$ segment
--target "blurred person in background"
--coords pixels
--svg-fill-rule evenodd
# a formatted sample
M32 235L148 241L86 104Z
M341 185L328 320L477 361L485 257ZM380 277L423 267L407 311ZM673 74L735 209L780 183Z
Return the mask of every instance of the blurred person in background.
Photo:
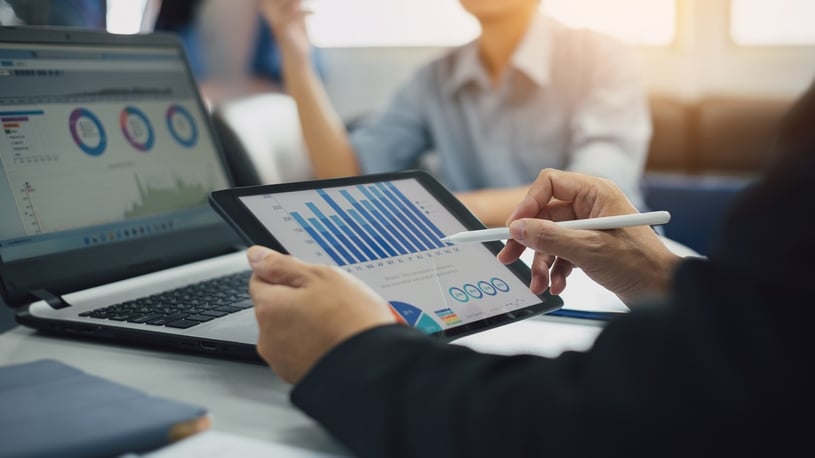
M195 77L206 101L211 105L218 105L229 100L269 92L283 92L281 58L278 46L267 22L260 17L256 1L206 0L154 0L153 8L157 10L153 28L157 31L169 31L178 33L184 45ZM323 73L318 51L312 50L309 55L318 75Z
M633 54L619 42L594 32L569 28L540 13L540 0L459 0L464 9L479 21L481 34L469 44L456 47L418 70L394 95L385 110L350 132L333 107L311 62L312 49L305 22L306 11L301 0L261 0L262 12L270 24L280 48L286 89L297 103L303 134L315 177L323 178L415 168L426 164L427 154L434 154L438 165L433 172L477 216L488 226L503 225L516 203L523 197L540 169L551 168L575 171L612 179L640 211L645 207L640 187L651 133L651 124L646 95Z

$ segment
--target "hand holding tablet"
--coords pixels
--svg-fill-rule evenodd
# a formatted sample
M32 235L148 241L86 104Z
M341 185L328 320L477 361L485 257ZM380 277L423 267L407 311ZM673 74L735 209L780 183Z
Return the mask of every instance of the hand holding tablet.
M422 171L406 171L393 173L236 188L216 191L210 194L210 202L223 218L248 242L290 254L306 262L338 266L365 282L387 301L392 311L402 322L430 335L445 338L455 338L558 309L563 303L560 297L545 293L537 295L530 292L531 270L522 260L504 266L495 256L505 246L499 242L453 246L442 241L446 234L485 228L483 224L465 208L461 202L432 176Z

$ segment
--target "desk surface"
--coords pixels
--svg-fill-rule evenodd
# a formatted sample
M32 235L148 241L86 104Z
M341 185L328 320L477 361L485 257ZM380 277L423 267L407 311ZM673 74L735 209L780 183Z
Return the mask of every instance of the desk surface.
M223 360L193 355L171 353L52 337L19 326L0 336L0 366L48 357L54 358L94 374L158 395L205 406L211 412L214 429L314 451L342 454L347 453L314 422L290 405L288 398L290 386L281 381L268 367L258 364ZM537 318L513 324L462 339L460 343L481 350L501 353L530 352L546 355L556 355L566 349L583 349L589 347L601 328L595 325L572 324L561 320Z
M313 421L291 406L288 399L290 386L281 381L268 367L258 364L217 359L202 356L171 353L48 336L20 326L0 335L0 365L25 362L47 357L54 358L94 374L155 394L208 407L212 415L213 429L295 447L304 451L325 452L341 455L348 454ZM506 354L525 353L555 356L566 350L583 350L589 348L602 328L598 323L552 317L537 317L460 339L455 344L465 345L480 351ZM579 273L570 277L571 290L564 294L565 303L579 308L597 306L612 309L620 307L622 303L613 295ZM681 254L694 254L680 246L670 246Z

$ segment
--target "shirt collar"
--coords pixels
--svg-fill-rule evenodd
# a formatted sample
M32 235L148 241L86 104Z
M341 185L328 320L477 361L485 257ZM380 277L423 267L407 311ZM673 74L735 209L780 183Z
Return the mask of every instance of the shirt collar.
M452 64L452 69L446 84L447 88L450 93L454 93L470 82L474 82L485 87L488 85L488 77L480 60L478 49L478 41L476 40L462 46L455 54Z
M533 18L524 37L512 57L512 67L522 72L535 83L539 86L544 86L551 81L551 47L553 39L551 23L541 14L536 14Z
M546 18L537 13L532 19L528 28L511 59L510 68L520 71L539 86L544 86L551 80L551 27ZM488 76L480 60L478 49L478 40L463 45L456 53L452 70L446 85L450 93L455 92L470 82L474 82L486 88L489 84Z

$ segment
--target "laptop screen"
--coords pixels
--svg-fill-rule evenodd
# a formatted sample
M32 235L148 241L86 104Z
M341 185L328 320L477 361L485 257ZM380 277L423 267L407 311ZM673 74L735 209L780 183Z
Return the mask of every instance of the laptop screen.
M229 182L180 47L168 46L117 46L43 43L39 44L0 43L0 224L0 260L7 262L137 240L214 224L219 219L206 203L209 191L230 186Z

